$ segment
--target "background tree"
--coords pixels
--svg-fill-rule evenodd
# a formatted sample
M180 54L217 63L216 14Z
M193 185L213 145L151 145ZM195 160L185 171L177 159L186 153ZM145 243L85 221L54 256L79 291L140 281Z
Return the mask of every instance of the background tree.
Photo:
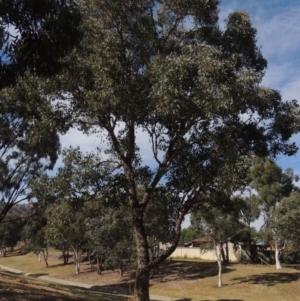
M280 237L284 238L285 241L287 241L289 247L287 251L290 256L292 261L296 259L298 256L300 248L300 237L299 232L300 226L299 221L300 199L300 195L299 191L293 191L288 197L284 197L276 208L275 211L275 225L278 233Z
M84 202L78 202L78 198L77 200L68 199L70 200L57 201L55 205L48 207L48 220L46 230L46 235L48 242L57 245L66 246L70 246L73 252L75 269L77 274L79 274L80 270L81 255L87 243L86 235L86 227L84 222L85 218Z
M48 266L48 254L49 242L46 236L47 218L45 212L46 208L40 204L34 204L34 214L26 219L26 223L24 227L22 232L22 236L26 244L22 246L22 252L28 252L32 251L34 253L38 255L38 261L42 261L40 256L42 252L43 258L47 268Z
M293 181L298 177L295 177L292 170L288 168L284 173L282 170L275 162L269 159L263 159L258 157L254 159L254 164L251 170L251 175L253 179L252 187L257 190L261 213L264 219L264 224L262 228L263 235L265 239L269 238L268 241L273 244L275 251L276 268L281 269L280 256L285 246L284 242L280 236L279 232L277 231L275 214L276 208L281 201L283 197L288 197L293 190L297 190L293 183Z
M97 253L97 257L102 259L98 266L98 272L100 275L102 266L113 269L118 269L121 277L128 264L132 266L132 260L135 258L136 254L134 246L133 234L131 225L130 216L123 213L129 212L125 205L118 208L102 208L101 212L97 212L97 217L86 219L87 229L87 235L93 243L94 249Z
M0 91L0 122L2 130L0 134L0 195L2 203L0 214L0 222L14 205L26 200L30 200L30 191L28 184L30 180L38 175L42 170L51 169L56 161L59 144L59 139L56 131L59 126L55 121L48 118L52 113L52 109L46 98L38 93L38 83L33 77L29 77L20 80L16 86L12 89L7 88Z
M55 176L51 177L45 174L31 182L32 195L34 195L41 204L46 203L48 215L47 234L49 241L65 250L69 247L73 249L77 274L80 270L80 257L88 242L86 235L86 219L94 217L94 208L89 207L97 202L91 203L96 197L111 198L113 198L113 193L114 189L109 187L106 182L109 178L112 171L107 163L103 163L99 162L99 157L92 153L83 155L78 149L69 149L62 152L64 165L60 168ZM104 180L104 175L108 176Z
M200 231L196 231L193 226L188 226L190 227L181 230L181 239L186 242L190 242L195 239L201 237L203 233L202 232L202 228Z
M218 275L218 287L222 287L222 261L229 264L229 254L228 245L229 241L234 242L234 238L244 227L240 220L240 212L239 207L237 202L233 202L228 195L223 193L219 193L218 198L220 202L221 206L217 207L210 207L208 203L206 210L194 211L192 215L193 224L197 224L200 229L201 226L202 232L211 237L213 246L209 245L208 248L213 248L215 251L219 270Z
M261 212L260 211L259 200L257 196L247 184L247 189L244 190L244 194L237 195L233 196L233 202L237 203L239 207L240 215L240 220L243 225L237 235L235 235L235 241L240 243L241 248L245 251L252 263L256 263L258 258L256 243L258 239L258 234L256 229L251 224L256 221L260 216ZM249 178L249 185L251 184Z
M9 248L14 248L17 244L17 243L21 241L22 235L22 231L25 223L24 219L19 216L16 216L12 215L10 216L5 218L1 224L0 222L0 243L2 256L6 256L6 249Z
M296 102L283 102L279 92L260 85L267 63L256 44L256 33L246 12L235 12L229 15L223 31L218 24L218 0L125 1L92 1L82 2L84 35L79 46L64 61L69 69L39 90L55 99L66 100L65 115L71 111L75 124L86 133L96 133L107 142L105 161L109 161L114 166L110 181L123 185L117 190L126 194L127 202L130 209L137 253L137 267L135 288L137 300L149 301L149 275L151 270L156 267L174 251L179 240L182 220L194 205L203 203L217 191L229 186L236 191L242 183L238 180L245 178L249 167L249 155L274 156L279 153L292 154L296 151L295 144L287 142L292 134L298 130ZM153 193L163 185L174 201L174 234L169 247L158 258L151 260L149 254L149 243L144 222L144 215L149 203L154 202ZM138 188L139 179L147 164L147 160L138 145L138 133L143 132L148 135L156 166L151 165L152 177L143 187L143 194ZM187 19L191 20L191 26L184 26ZM239 175L232 184L233 174ZM112 189L118 186L111 184Z

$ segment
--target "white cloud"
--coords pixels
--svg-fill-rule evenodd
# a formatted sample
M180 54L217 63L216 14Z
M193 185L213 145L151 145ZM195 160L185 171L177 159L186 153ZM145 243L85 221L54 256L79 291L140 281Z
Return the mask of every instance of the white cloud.
M99 137L95 134L87 135L76 129L71 129L66 133L68 134L62 135L60 137L62 149L63 148L75 147L80 146L81 151L85 152L89 152L95 150L96 148L101 146Z

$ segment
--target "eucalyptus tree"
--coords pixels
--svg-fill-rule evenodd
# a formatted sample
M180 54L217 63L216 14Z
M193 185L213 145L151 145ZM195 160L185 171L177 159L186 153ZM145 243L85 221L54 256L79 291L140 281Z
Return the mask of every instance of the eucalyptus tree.
M22 249L26 251L31 251L38 255L38 261L41 262L41 255L42 253L46 267L48 267L49 241L46 236L47 218L45 212L45 207L41 204L36 203L34 206L34 214L26 218L26 222L22 232L22 236L25 242L25 244Z
M58 72L63 66L60 58L66 55L79 41L81 36L79 28L81 20L81 16L76 1L70 0L44 0L42 6L37 0L2 0L0 4L0 89L15 84L19 76L30 73L48 76Z
M28 186L30 180L35 177L42 171L52 168L57 158L57 152L60 146L58 136L56 130L60 127L56 121L47 117L52 115L52 109L45 96L39 94L37 90L39 85L37 81L32 76L30 76L20 79L13 89L8 88L0 90L0 123L1 127L0 140L0 195L2 202L0 213L0 223L12 207L16 204L26 200L30 200L30 190Z
M225 193L219 192L217 196L213 196L218 198L219 206L210 206L209 202L204 210L194 210L191 215L191 220L192 224L197 225L198 230L210 236L212 241L212 245L209 245L205 248L214 249L218 265L218 287L223 287L222 276L222 262L229 263L229 255L228 242L235 242L234 238L242 231L244 230L244 226L241 221L240 208L240 204Z
M300 245L300 222L299 218L300 204L300 191L294 191L287 197L283 198L275 209L275 224L278 232L285 240L289 242L290 246L289 251L295 253L299 253Z
M76 273L80 273L80 266L81 254L87 245L91 244L87 236L86 220L90 218L97 217L97 222L100 223L101 214L97 211L99 207L99 203L103 203L100 198L100 196L105 200L114 197L114 188L107 184L113 184L112 182L108 182L113 171L108 163L104 163L100 161L100 155L95 155L94 153L86 154L81 153L79 149L74 149L62 150L63 160L63 166L59 168L57 174L53 176L45 174L31 181L31 193L37 200L37 204L45 204L46 210L46 215L48 220L46 237L48 241L66 251L69 247L73 250L76 269Z
M98 133L100 146L105 148L106 157L114 166L114 176L122 186L121 192L125 192L130 209L137 253L136 299L149 301L149 273L173 252L179 240L182 220L195 204L201 204L216 191L222 191L223 187L230 187L236 191L241 184L239 180L245 178L249 164L246 159L249 155L274 156L280 153L290 155L296 153L296 146L288 140L299 128L295 101L283 102L279 92L261 85L267 63L256 44L256 30L252 27L248 14L244 12L234 12L228 16L224 30L218 26L218 0L189 1L185 0L156 0L126 1L91 0L81 2L83 11L82 24L83 35L81 45L64 59L69 69L55 79L43 92L66 103L66 108L74 118L74 125L86 133ZM173 220L175 233L168 248L153 261L149 256L149 244L144 223L144 215L154 193L161 185L165 186L176 205ZM151 164L152 178L144 185L142 195L137 186L141 173L149 162L149 155L143 151L146 145L140 142L141 135L149 141L148 149L152 150L153 164Z
M259 203L261 213L263 217L264 221L261 231L264 236L275 248L276 269L281 269L280 256L285 247L284 239L280 235L279 229L276 225L276 208L284 197L289 197L290 193L298 189L293 183L293 181L298 178L293 173L292 169L287 169L284 173L282 170L275 162L270 159L264 159L256 157L254 161L254 165L251 169L251 176L253 180L251 187L257 191L257 196Z
M102 201L101 210L98 211L86 218L85 222L87 230L86 234L95 252L97 260L97 273L100 275L103 267L114 269L118 269L121 277L127 265L133 265L133 260L136 256L134 245L133 233L131 225L130 215L125 213L129 213L128 206L119 204L118 207L111 207L105 206Z
M3 222L1 223L0 224L0 244L1 254L2 256L6 256L6 249L8 248L12 248L16 246L18 242L20 242L22 238L22 232L25 222L23 218L19 216L15 215L11 215L11 216L5 218Z
M56 245L63 245L70 246L73 252L75 269L77 275L80 271L81 255L87 243L86 235L86 229L84 221L85 220L84 203L77 200L65 200L48 207L47 221L46 232L46 236L49 242Z

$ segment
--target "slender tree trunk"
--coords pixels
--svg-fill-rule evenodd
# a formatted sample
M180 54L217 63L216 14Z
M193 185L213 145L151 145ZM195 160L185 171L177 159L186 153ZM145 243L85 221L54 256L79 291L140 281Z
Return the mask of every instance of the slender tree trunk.
M72 247L74 255L74 262L76 274L79 274L80 272L80 253L76 248Z
M65 266L68 262L69 256L69 248L66 248L64 245L62 249L63 259L63 263Z
M97 274L100 275L101 275L102 271L102 253L101 255L101 259L99 262L99 256L97 253L96 257L97 259Z
M93 265L92 264L91 255L91 251L88 251L88 256L91 269L92 269Z
M122 278L123 276L123 265L121 261L120 260L119 267L119 273Z
M223 262L226 263L226 257L223 246L221 249L220 247L220 251L222 258Z
M48 268L49 264L48 266L48 250L46 249L47 250L42 250L44 260L47 268Z
M221 250L222 248L222 244L219 243L215 245L215 248L216 256L219 270L218 268L218 287L222 287L222 254Z
M67 252L66 261L66 265L68 263L69 259L69 248L67 248Z
M281 263L280 260L280 250L278 248L278 244L276 240L275 242L275 255L276 269L282 269Z
M226 260L225 261L228 265L229 263L229 259L230 261L229 256L229 251L228 240L226 240L225 249Z
M39 251L38 258L38 262L41 262L41 251Z

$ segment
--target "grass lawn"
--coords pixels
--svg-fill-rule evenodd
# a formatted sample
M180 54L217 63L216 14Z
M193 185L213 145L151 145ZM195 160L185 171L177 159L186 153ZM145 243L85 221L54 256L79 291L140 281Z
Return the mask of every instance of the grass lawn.
M213 262L182 260L172 260L163 264L157 271L150 284L150 290L152 294L177 298L181 301L262 301L266 300L275 301L300 301L300 271L296 268L288 267L278 270L269 266L245 264L231 264L223 268L223 288L217 288L217 263ZM120 277L116 271L104 271L102 276L97 275L94 269L87 263L82 263L81 273L77 275L72 261L66 266L62 266L62 260L57 259L61 252L50 251L49 268L45 268L43 261L38 263L36 254L19 255L15 253L8 253L8 257L0 257L0 264L38 275L46 275L52 277L85 283L93 285L93 289L89 290L65 286L61 289L57 290L58 285L50 284L43 282L32 284L36 279L30 277L17 280L9 286L9 290L5 292L5 285L1 284L0 300L109 300L113 301L124 300L121 295L100 294L98 289L109 289L124 294L132 294L132 284L134 280L134 271L125 272L124 277ZM45 296L39 299L30 298L26 299L2 298L3 293L7 294L20 290L19 286L24 284L29 287L29 292L37 290L37 294L41 294L41 287L48 294L53 294L53 289L63 295L54 298ZM12 277L8 272L0 275L1 282L6 277Z
M216 262L186 261L174 261L170 266L169 273L164 273L164 275L158 274L156 282L152 282L150 290L153 294L162 295L178 298L182 301L188 301L192 300L199 301L262 301L266 300L275 301L300 301L300 271L295 268L284 268L280 270L276 270L274 266L270 267L262 265L242 264L231 264L227 267L223 267L223 288L217 288L217 276L218 268Z

